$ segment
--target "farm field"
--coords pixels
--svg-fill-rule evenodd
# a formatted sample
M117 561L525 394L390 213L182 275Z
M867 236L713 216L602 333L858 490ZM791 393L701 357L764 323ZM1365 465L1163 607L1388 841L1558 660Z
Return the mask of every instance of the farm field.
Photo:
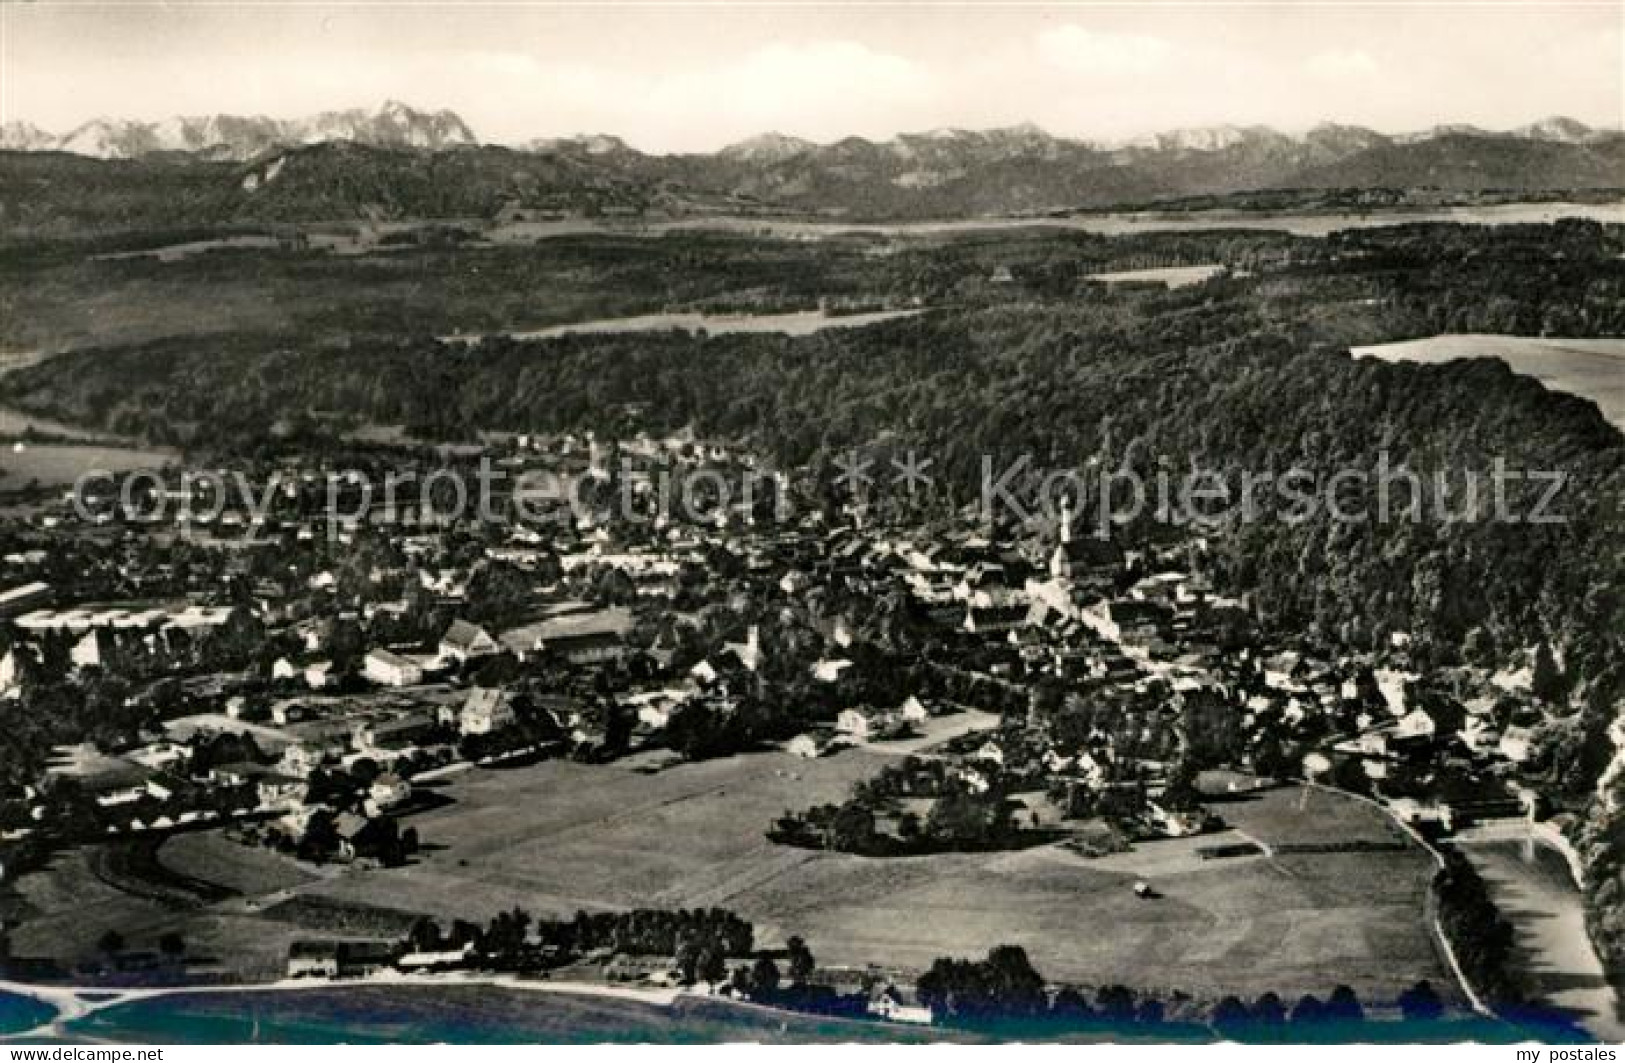
M158 851L158 860L166 870L185 877L207 881L240 894L255 894L279 891L309 882L316 877L295 861L268 850L245 846L229 839L217 831L203 831L176 835L165 841Z
M15 886L13 941L20 955L57 955L71 962L93 961L100 934L117 927L133 949L148 949L169 929L186 936L191 977L266 979L280 975L289 942L309 936L395 937L419 914L481 920L516 904L540 916L567 917L578 909L727 907L752 921L764 946L800 933L824 966L923 969L939 956L973 956L1002 943L1022 945L1045 976L1090 986L1117 981L1162 993L1320 995L1345 982L1371 1003L1387 1000L1422 977L1449 988L1422 914L1432 862L1402 841L1379 811L1333 793L1286 786L1216 803L1229 828L1203 837L1139 844L1130 852L1089 860L1062 847L902 858L868 858L774 846L763 832L779 812L838 799L895 756L870 747L810 761L773 751L651 770L647 760L595 766L559 760L508 769L476 770L427 784L450 801L409 817L426 850L403 869L329 867L318 874L209 832L171 838L156 850L156 864L106 861L94 846L62 856ZM1365 849L1204 859L1200 850L1251 840L1270 846L1351 845ZM1149 881L1161 896L1142 900L1132 888Z
M1237 832L1143 845L1128 853L1091 861L1054 846L1013 852L876 859L774 846L762 832L779 811L836 799L884 761L874 750L855 750L812 762L772 752L676 767L647 776L624 768L552 761L524 768L459 776L442 791L455 802L411 819L428 845L443 846L409 868L346 874L303 888L302 893L358 903L380 903L439 915L483 918L516 903L540 914L567 915L578 908L723 906L752 920L764 944L801 933L824 965L924 968L940 955L977 955L1000 943L1022 944L1047 977L1093 984L1110 981L1188 992L1321 993L1345 981L1368 999L1389 999L1421 977L1448 987L1422 916L1431 860L1416 848L1202 860L1197 848L1243 840ZM1396 836L1380 812L1334 794L1285 788L1218 805L1227 819L1258 840L1395 844ZM1131 888L1140 877L1151 877L1162 898L1142 901Z

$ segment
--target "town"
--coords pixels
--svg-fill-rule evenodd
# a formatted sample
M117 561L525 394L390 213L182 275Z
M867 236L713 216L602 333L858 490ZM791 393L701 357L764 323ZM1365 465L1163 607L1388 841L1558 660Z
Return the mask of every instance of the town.
M772 750L809 764L883 755L832 798L736 808L773 847L888 857L1053 847L1085 862L1176 844L1190 861L1222 863L1290 852L1400 850L1502 822L1561 840L1565 815L1530 784L1577 753L1553 691L1555 664L1543 646L1522 672L1440 661L1401 632L1361 655L1263 635L1248 601L1215 593L1207 537L1188 527L1137 540L1085 526L1064 501L1056 518L927 511L910 497L832 488L723 442L640 433L615 442L574 435L512 435L454 452L366 446L303 468L297 455L231 469L273 503L259 508L204 505L182 471L101 478L0 526L5 697L37 722L8 732L0 866L12 890L68 848L124 853L101 879L127 889L225 897L156 861L156 840L199 836L244 852L263 849L307 877L366 873L387 894L390 870L444 861L432 814L470 773L501 774L553 759L646 772ZM699 983L780 1004L918 1022L954 1014L953 995L888 954L819 974L789 945L796 994L747 938L671 926L640 945L632 931L540 920L527 947L528 914L470 912L443 933L429 916L333 934L345 921L296 918L281 977L319 978L492 969L568 971L571 976L658 986ZM14 975L120 985L244 977L231 957L194 955L184 928L144 943L118 926L54 953L31 947L27 917L8 925L7 969ZM333 483L354 489L366 471L466 472L478 457L510 472L574 477L570 499L508 519L447 519L432 505L348 497L342 521L330 517ZM1393 829L1357 839L1259 837L1235 803L1317 791L1380 804ZM1457 936L1444 944L1471 994L1503 986L1494 908L1483 919L1441 919ZM1433 887L1483 916L1470 868L1455 857ZM661 504L652 484L683 476L705 485L685 513ZM1132 878L1132 902L1155 907L1166 888L1152 870ZM777 489L742 500L727 488L753 478Z

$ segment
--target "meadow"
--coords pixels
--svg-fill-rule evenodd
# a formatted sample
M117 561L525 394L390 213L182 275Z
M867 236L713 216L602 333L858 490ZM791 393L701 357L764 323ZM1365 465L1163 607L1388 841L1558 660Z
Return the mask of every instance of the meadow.
M1422 916L1432 864L1422 851L1402 845L1380 812L1335 795L1284 788L1218 806L1235 829L1201 838L1141 844L1128 853L1091 860L1054 846L1011 852L870 858L773 846L762 833L779 811L835 799L886 759L876 752L854 750L812 762L770 752L673 767L654 773L553 761L519 769L471 773L449 781L444 792L454 802L411 819L432 850L411 867L335 876L302 891L360 904L378 901L443 917L485 917L516 903L538 914L567 915L581 908L722 906L753 920L765 945L800 933L824 965L923 968L942 955L971 956L1003 943L1020 944L1047 977L1090 984L1113 981L1192 994L1325 992L1344 981L1369 999L1388 999L1421 977L1448 987ZM1304 841L1396 846L1392 849L1204 860L1197 849L1242 839L1237 830L1268 845ZM1131 887L1145 877L1162 897L1141 900Z
M1331 793L1286 787L1217 803L1228 827L1218 835L1138 844L1128 852L1090 860L1058 845L1014 851L874 859L774 845L763 833L781 811L838 799L895 755L870 748L810 761L771 751L655 769L646 760L596 766L556 760L523 767L469 771L431 784L447 802L407 818L424 840L424 852L403 868L329 867L315 873L208 833L171 837L157 849L159 886L196 879L224 888L189 897L141 887L142 862L108 862L95 846L65 853L16 884L14 945L20 955L56 955L71 963L93 961L100 934L117 928L134 949L151 949L161 933L176 929L188 940L192 977L265 979L279 975L290 941L313 936L396 937L417 914L483 920L516 904L538 916L567 917L581 909L725 907L754 922L759 945L776 946L794 933L806 938L822 966L921 970L941 956L976 956L999 944L1020 944L1047 978L1088 985L1118 982L1171 995L1322 994L1345 982L1369 1002L1387 1001L1422 977L1449 988L1423 917L1432 862L1400 837L1378 810ZM1249 840L1271 846L1343 844L1354 849L1205 859L1202 850ZM1136 896L1138 881L1152 883L1156 899Z

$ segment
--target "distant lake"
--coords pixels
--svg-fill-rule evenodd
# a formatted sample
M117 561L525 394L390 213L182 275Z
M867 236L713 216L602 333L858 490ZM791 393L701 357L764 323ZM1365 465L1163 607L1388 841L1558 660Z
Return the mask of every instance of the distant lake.
M1448 334L1425 338L1352 348L1355 357L1373 357L1388 361L1438 364L1465 358L1500 358L1515 372L1536 378L1549 388L1595 401L1606 419L1625 432L1625 338L1591 338L1579 339L1478 334Z
M794 336L803 336L830 329L850 329L916 315L922 310L886 310L849 314L831 314L824 311L799 311L775 314L713 314L694 312L660 313L564 324L536 330L502 333L512 338L524 340L554 338L569 335L680 331L695 334L776 333ZM481 334L459 334L441 338L447 342L475 342L485 337Z
M1610 204L1549 202L1430 208L1392 208L1368 210L1241 210L1237 209L1105 211L1069 214L980 217L919 221L861 221L845 219L723 215L658 219L568 218L498 222L475 217L416 219L351 226L312 225L304 228L310 248L348 256L404 250L411 243L382 243L385 237L436 226L459 228L472 243L491 245L529 244L539 240L597 235L652 237L688 232L724 232L784 239L812 240L862 233L890 236L936 236L1034 228L1070 230L1108 236L1229 229L1271 230L1309 237L1323 237L1338 230L1433 222L1486 225L1509 224L1547 224L1566 218L1625 224L1625 201ZM229 233L217 237L92 256L98 260L150 258L169 264L212 251L264 251L278 248L277 239L257 233Z
M1204 210L1196 211L1126 211L1026 217L992 217L910 222L886 222L734 216L697 217L663 221L572 219L505 223L482 234L490 242L503 243L600 233L652 236L688 231L725 231L793 239L811 239L857 233L889 235L945 235L1037 227L1078 231L1104 235L1232 229L1275 230L1308 237L1323 237L1337 230L1430 222L1469 224L1548 224L1568 217L1608 223L1625 223L1625 201L1608 204L1550 202L1546 203L1514 203L1444 208L1319 211Z

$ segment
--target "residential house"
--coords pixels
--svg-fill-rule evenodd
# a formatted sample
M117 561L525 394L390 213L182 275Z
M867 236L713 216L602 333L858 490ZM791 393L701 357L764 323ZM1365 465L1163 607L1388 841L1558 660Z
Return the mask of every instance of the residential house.
M367 654L364 661L364 673L368 679L380 685L399 687L415 685L422 681L423 673L421 666L411 659L386 649L374 649Z
M837 719L837 730L859 740L874 740L895 737L907 732L907 725L898 714L892 711L868 706L859 706L842 710Z
M412 711L381 720L368 720L356 727L354 734L356 746L361 750L382 753L401 752L414 748L431 735L440 726L436 714L426 711Z
M1528 760L1533 752L1533 727L1512 725L1506 728L1501 737L1498 747L1500 754L1512 763L1520 764Z
M442 637L439 649L442 658L464 662L500 652L501 646L490 634L480 627L462 619L456 619Z
M368 798L372 805L381 810L386 810L402 804L411 798L412 788L409 782L399 775L392 772L387 772L378 776L369 787Z
M514 723L516 719L509 694L502 689L477 687L470 691L457 717L458 730L465 735L483 735L502 730Z
M887 1021L913 1024L928 1025L933 1021L933 1013L930 1008L911 1002L895 985L885 984L874 988L870 993L866 1009L869 1015Z

